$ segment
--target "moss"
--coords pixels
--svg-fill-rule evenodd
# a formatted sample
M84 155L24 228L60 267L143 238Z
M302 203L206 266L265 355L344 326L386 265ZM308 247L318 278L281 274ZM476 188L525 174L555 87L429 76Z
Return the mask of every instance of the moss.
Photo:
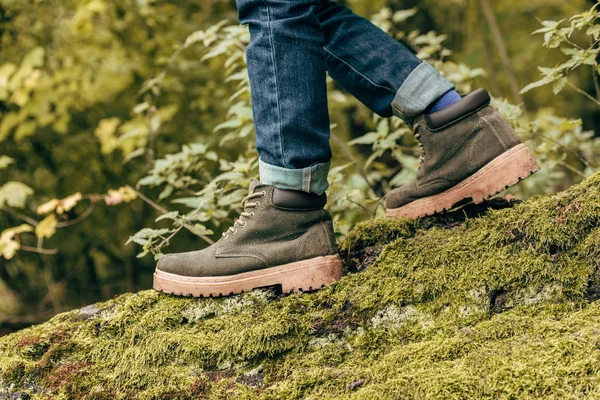
M365 258L360 273L350 273L339 282L319 292L282 297L260 291L228 299L192 299L172 297L152 291L124 295L110 301L60 315L47 322L0 339L0 389L39 399L165 399L394 398L600 398L600 244L600 174L577 186L554 196L542 197L504 209L489 208L474 215L464 210L444 216L416 221L372 221L358 226L341 245L347 259Z

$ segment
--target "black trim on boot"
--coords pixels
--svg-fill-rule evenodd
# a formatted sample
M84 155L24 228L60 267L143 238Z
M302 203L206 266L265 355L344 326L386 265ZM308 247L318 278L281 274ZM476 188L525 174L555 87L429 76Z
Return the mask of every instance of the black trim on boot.
M289 190L274 188L272 201L274 206L282 209L295 210L314 210L323 209L327 202L327 198L326 194L318 195L313 193L309 193L301 191Z
M484 89L478 89L467 95L457 102L439 111L425 115L426 122L429 128L433 131L441 129L463 118L468 116L481 109L489 105L491 100L488 92Z

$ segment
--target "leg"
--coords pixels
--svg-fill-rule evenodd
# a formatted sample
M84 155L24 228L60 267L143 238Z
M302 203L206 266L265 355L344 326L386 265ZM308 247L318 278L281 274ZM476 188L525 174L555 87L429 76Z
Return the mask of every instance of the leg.
M247 50L247 61L252 95L254 119L257 137L257 149L261 157L260 168L261 182L274 185L282 189L300 190L322 194L327 187L327 176L331 154L329 143L329 133L330 125L327 106L326 69L323 46L324 39L319 20L314 11L321 1L317 0L237 0L240 23L249 25L251 40Z
M429 64L421 62L404 46L366 20L353 14L350 10L331 1L324 0L316 12L321 23L325 38L324 48L330 75L375 112L383 116L395 115L406 120L413 129L424 150L424 156L415 181L392 191L386 196L387 216L415 218L448 210L468 199L480 202L527 177L539 169L531 153L504 119L489 106L490 98L485 90L478 90L462 99L452 90L454 86L446 80Z
M422 113L435 101L454 88L453 84L442 77L430 64L422 62L407 48L367 20L356 15L349 9L332 1L325 0L315 11L322 28L325 40L324 49L329 75L373 111L384 117L390 117L394 113L404 119L410 119Z
M327 179L330 157L325 62L323 52L324 40L319 22L313 11L319 0L237 0L241 22L250 25L251 42L247 50L248 67L251 86L258 150L261 156L260 167L261 181L252 180L249 194L243 201L244 211L218 242L203 250L164 256L159 261L154 278L154 287L164 292L197 296L218 296L247 292L260 287L279 286L283 292L314 290L341 278L343 269L337 250L331 215L325 210Z

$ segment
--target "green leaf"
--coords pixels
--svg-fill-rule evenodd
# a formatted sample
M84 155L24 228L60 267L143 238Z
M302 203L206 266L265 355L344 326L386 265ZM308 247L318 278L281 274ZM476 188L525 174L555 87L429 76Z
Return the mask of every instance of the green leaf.
M561 78L561 76L549 75L547 75L542 79L536 82L534 82L528 85L521 90L520 93L523 94L535 88L541 87L551 83Z
M163 214L157 218L156 218L155 222L158 222L162 220L169 219L173 220L177 218L179 214L179 212L177 211L171 211L173 212L168 212L164 214Z
M0 156L0 170L5 169L10 165L14 163L15 160L13 158L6 156Z
M242 121L238 119L233 119L235 120L230 120L220 124L215 127L214 130L216 132L223 129L233 129L238 128L242 125Z
M33 194L35 191L28 186L20 182L10 181L0 188L0 207L7 205L10 207L24 208L26 203L27 197Z
M144 228L129 238L125 245L127 245L133 242L143 245L142 243L146 243L150 240L164 235L170 232L170 229L165 228L163 229L156 229Z
M348 141L348 145L364 144L372 144L378 141L380 136L381 135L377 132L370 132L366 134L349 142Z
M6 259L11 259L16 253L20 248L20 243L13 238L20 233L31 232L34 230L32 226L24 224L19 226L5 230L0 234L0 255Z
M410 9L405 10L401 10L394 13L392 18L393 22L398 23L404 22L405 21L413 16L417 14L419 8L415 7Z
M190 227L186 227L190 232L197 236L201 236L210 235L214 233L214 232L208 229L204 226L200 224L196 224Z
M563 77L554 83L553 87L553 91L555 95L558 95L562 90L564 88L568 81L567 78Z
M51 214L39 223L35 229L35 233L38 238L51 238L56 233L57 219L55 215Z

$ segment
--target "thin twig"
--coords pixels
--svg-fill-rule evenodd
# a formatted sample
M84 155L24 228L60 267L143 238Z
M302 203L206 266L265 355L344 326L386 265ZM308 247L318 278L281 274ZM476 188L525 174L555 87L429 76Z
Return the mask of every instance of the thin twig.
M162 207L151 200L142 193L129 185L127 185L128 188L136 192L137 196L155 209L163 214L165 214L169 212L168 210Z
M583 164L593 172L595 172L595 170L592 166L584 157L574 150L559 142L551 138L544 135L540 135L542 138L563 148L575 155Z
M600 106L600 101L581 89L570 82L567 81L567 85L569 86L595 103L599 106Z
M169 211L163 207L157 204L147 197L142 193L129 185L126 186L137 193L139 198L161 213L166 215ZM202 239L210 245L216 243L211 239L205 235L197 235ZM191 231L193 230L192 226L185 224L182 226Z
M374 212L363 205L350 199L348 199L346 200L353 204L363 209L370 214Z
M39 225L39 222L31 218L12 209L8 207L4 206L0 208L0 209L10 214L16 218L28 223L29 224L36 227Z
M600 102L600 84L597 69L596 71L597 66L591 65L593 80L596 93L597 100ZM591 45L590 47L592 51L598 42L594 42L592 36L590 36L590 41Z
M588 178L588 176L583 173L575 168L566 163L562 161L560 161L559 164L573 172L579 175L584 178Z
M510 80L514 99L516 103L525 105L522 97L520 93L518 80L509 55L506 44L489 0L480 0L481 11L490 29L492 40L498 52L499 57L503 65Z
M95 203L91 203L84 213L74 219L56 224L56 228L63 228L75 225L76 224L81 222L87 218L94 211L95 207Z
M379 207L382 207L385 212L385 208L382 203L385 198L385 196L383 196L379 198L377 202L374 211L373 209L372 219L374 219L376 218L376 214Z
M56 255L59 251L59 249L46 249L35 247L26 246L20 245L20 250L28 252L46 255Z

